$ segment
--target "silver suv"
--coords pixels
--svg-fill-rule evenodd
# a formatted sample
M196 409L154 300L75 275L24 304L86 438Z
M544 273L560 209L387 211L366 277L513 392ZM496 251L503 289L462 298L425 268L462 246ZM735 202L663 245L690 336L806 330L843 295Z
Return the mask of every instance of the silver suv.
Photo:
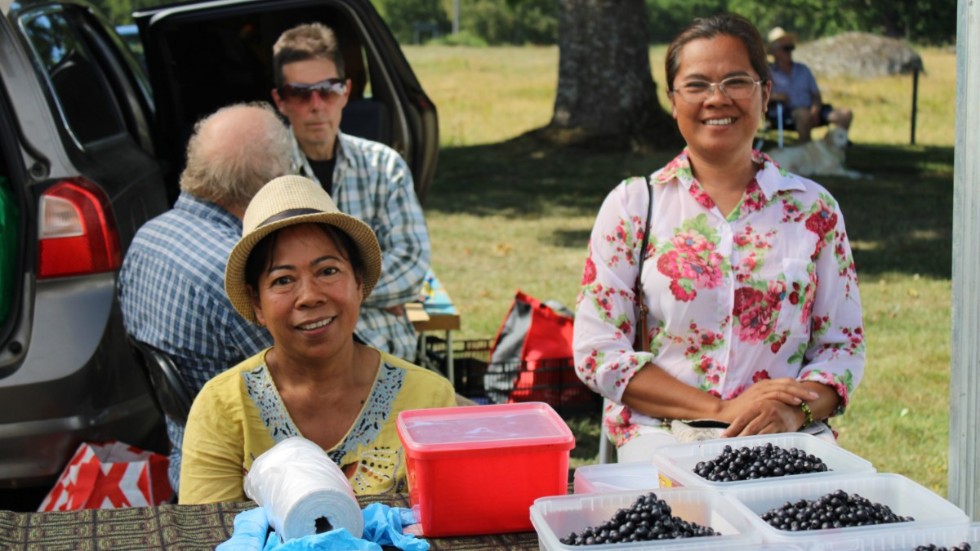
M423 200L434 175L438 145L436 113L387 27L367 0L256 0L185 3L135 14L145 58L138 61L110 24L86 5L73 0L0 2L0 374L0 488L50 486L80 442L114 439L149 447L165 445L161 418L144 375L126 339L115 291L118 266L140 224L167 209L175 198L186 140L196 119L235 101L268 100L272 88L271 47L280 32L300 22L321 21L333 27L346 47L345 62L355 86L341 126L345 132L383 141L401 152L412 168L419 197Z

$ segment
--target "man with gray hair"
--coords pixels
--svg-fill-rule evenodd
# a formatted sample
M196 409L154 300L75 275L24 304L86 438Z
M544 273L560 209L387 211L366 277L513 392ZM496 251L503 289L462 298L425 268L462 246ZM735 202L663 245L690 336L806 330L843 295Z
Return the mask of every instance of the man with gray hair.
M268 103L247 103L224 107L197 123L188 144L186 164L180 179L181 192L173 209L142 225L126 254L120 274L118 288L125 328L132 338L155 347L168 354L192 391L196 394L208 379L273 344L269 332L242 319L229 303L224 288L224 275L228 254L241 236L243 214L251 198L267 182L290 171L291 141L288 129ZM167 417L167 430L171 443L170 482L177 491L183 426Z

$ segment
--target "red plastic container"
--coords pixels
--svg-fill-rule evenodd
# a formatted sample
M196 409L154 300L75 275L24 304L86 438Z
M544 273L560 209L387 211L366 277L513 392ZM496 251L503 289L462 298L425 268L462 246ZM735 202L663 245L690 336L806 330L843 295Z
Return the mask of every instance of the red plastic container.
M411 505L419 518L424 536L436 537L529 531L533 529L530 519L530 507L536 498L567 494L569 453L574 446L574 437L567 425L548 404L536 402L404 411L398 414L397 429L406 453Z

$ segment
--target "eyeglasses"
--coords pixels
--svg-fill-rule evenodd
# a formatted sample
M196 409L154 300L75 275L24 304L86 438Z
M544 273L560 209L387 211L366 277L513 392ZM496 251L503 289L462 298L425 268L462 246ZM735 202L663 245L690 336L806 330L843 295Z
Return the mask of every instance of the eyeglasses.
M795 46L791 44L786 45L782 46L778 49L780 49L787 52L791 52L795 50Z
M755 80L746 76L733 76L725 79L718 83L696 80L686 82L669 93L678 95L685 101L689 103L700 103L714 95L716 87L726 96L733 100L741 100L751 98L757 86L761 84L763 80Z
M326 101L332 97L336 97L343 96L346 92L346 80L339 78L329 78L322 81L310 84L296 83L287 83L280 87L278 91L283 100L288 101L296 101L305 103L310 101L314 92L318 94L321 100Z

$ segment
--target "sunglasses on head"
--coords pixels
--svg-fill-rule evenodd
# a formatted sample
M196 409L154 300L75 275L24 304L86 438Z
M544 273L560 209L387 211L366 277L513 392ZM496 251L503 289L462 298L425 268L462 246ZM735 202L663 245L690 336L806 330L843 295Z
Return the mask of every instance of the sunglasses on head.
M285 84L279 88L279 94L285 100L291 100L305 102L309 102L315 91L319 96L321 100L325 100L332 96L343 96L346 92L346 80L339 78L329 78L322 81L310 84L298 83L289 83Z

